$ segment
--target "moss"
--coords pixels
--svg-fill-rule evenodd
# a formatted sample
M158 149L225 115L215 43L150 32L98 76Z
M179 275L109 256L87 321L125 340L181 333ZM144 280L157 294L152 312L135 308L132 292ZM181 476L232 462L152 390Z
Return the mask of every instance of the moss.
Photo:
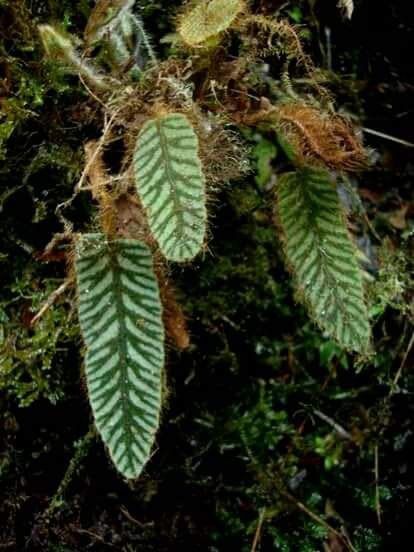
M371 284L369 289L370 307L370 313L373 318L376 319L383 315L386 308L390 307L403 313L408 314L410 310L410 306L406 299L407 292L409 293L413 286L414 275L409 261L411 254L407 241L400 246L397 250L390 240L385 240L378 252L379 269L378 278Z
M74 339L78 334L76 321L70 315L67 306L57 306L53 309L49 309L35 327L31 328L30 321L56 286L56 280L39 282L33 279L33 273L28 272L11 288L14 298L10 303L2 304L0 308L1 325L0 330L2 337L0 353L1 368L0 373L0 389L9 398L15 399L20 406L28 406L40 398L45 398L55 403L65 396L66 380L63 375L63 360L72 350Z
M0 161L4 161L6 157L7 153L6 144L14 129L14 122L9 120L1 123L0 126Z

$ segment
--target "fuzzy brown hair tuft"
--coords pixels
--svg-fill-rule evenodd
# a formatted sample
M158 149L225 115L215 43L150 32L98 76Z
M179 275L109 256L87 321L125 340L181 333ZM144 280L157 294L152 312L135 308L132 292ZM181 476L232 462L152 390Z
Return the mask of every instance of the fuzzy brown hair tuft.
M356 134L351 124L344 118L338 115L325 112L306 104L290 103L277 108L273 113L277 129L292 147L296 156L296 162L300 165L326 166L327 168L335 170L353 172L366 168L368 161L366 152L359 138Z

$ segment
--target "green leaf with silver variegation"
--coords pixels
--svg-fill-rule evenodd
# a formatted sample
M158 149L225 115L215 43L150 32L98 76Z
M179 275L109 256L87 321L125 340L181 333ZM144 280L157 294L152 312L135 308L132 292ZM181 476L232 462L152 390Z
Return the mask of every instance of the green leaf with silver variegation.
M207 218L205 188L205 180L199 155L199 145L196 133L187 117L179 113L172 113L167 115L151 119L145 123L138 137L133 161L137 191L147 213L151 231L165 257L169 260L179 262L191 260L201 251L205 239Z
M309 168L282 175L279 180L277 196L277 209L279 221L283 232L284 246L287 262L293 273L299 293L299 297L303 299L311 315L322 329L335 339L346 349L362 352L368 351L370 340L370 326L363 291L362 274L357 261L355 247L348 233L335 185L327 171Z
M138 477L149 457L159 423L161 404L162 373L164 362L164 332L159 289L153 266L152 254L146 245L138 241L125 239L110 241L102 234L87 234L82 237L77 245L76 268L79 302L79 317L86 348L85 365L88 393L97 428L117 469L126 478Z

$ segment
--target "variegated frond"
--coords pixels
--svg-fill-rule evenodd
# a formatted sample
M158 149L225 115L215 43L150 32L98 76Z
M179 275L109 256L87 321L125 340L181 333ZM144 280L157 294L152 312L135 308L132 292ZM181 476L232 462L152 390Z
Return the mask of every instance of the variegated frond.
M335 339L346 349L363 352L368 350L370 341L370 327L363 293L362 274L358 265L355 248L347 229L335 187L329 174L325 170L305 169L282 175L279 181L277 197L277 211L284 238L284 248L288 264L293 273L300 296L304 299L311 315L322 329Z
M244 0L201 0L188 11L182 14L178 27L178 33L185 44L191 47L201 47L207 44L209 40L215 37L229 28L233 23L238 15L244 9L245 5Z
M139 196L146 210L151 231L165 257L169 260L181 262L193 259L202 249L206 233L207 217L205 187L205 180L199 155L199 145L196 133L187 117L179 113L171 113L147 121L138 136L133 162L136 185Z
M142 243L134 240L122 239L111 242L102 234L87 234L82 237L77 246L76 270L79 300L79 317L86 348L85 366L89 399L91 404L97 428L117 469L126 478L138 477L149 457L158 426L161 406L161 383L164 360L164 332L158 283L153 268L151 251Z

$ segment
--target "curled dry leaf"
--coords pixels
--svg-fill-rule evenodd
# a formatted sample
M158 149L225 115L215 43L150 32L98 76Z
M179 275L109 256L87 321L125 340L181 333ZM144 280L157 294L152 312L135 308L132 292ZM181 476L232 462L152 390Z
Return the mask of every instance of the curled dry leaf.
M338 2L338 6L343 12L348 19L351 19L353 14L354 8L354 1L352 0L339 0Z

